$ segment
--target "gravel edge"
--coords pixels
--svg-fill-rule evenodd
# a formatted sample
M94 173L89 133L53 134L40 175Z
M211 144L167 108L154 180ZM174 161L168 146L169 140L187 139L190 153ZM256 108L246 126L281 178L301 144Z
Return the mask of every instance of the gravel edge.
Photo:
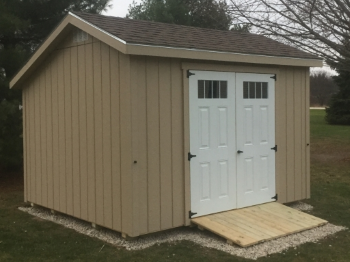
M53 214L47 209L39 207L20 207L17 209L30 214L39 218L53 222L74 230L85 235L99 239L113 245L130 250L141 250L155 245L159 245L163 243L173 243L178 241L187 240L209 248L220 250L233 255L255 260L261 257L267 256L276 253L281 253L290 248L295 248L300 245L309 242L317 243L320 240L330 235L346 229L346 227L329 224L309 230L265 242L246 248L242 248L238 246L227 244L225 240L218 236L208 231L201 231L195 228L183 227L143 236L127 241L121 237L120 233L110 230L102 228L93 228L90 223L80 220L70 216L58 213ZM311 210L313 206L300 202L291 205L291 207L295 206L296 209L300 210L304 209Z

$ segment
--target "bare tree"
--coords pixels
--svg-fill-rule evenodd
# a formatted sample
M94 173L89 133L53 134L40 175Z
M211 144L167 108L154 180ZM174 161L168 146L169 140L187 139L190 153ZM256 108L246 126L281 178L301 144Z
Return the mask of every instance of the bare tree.
M332 95L336 93L338 91L338 87L333 79L332 75L329 72L325 71L317 71L313 73L312 73L310 77L310 104L313 106L325 106L329 104L329 101Z
M350 71L350 13L350 0L231 0L230 11L235 23L247 24L253 27L253 32L271 37L317 55L323 57L328 64L334 68Z

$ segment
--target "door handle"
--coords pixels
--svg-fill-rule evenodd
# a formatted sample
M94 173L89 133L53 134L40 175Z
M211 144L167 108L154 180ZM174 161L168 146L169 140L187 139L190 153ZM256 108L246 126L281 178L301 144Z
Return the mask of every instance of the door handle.
M276 152L277 152L277 145L274 145L276 146L270 149L273 150Z
M239 154L243 153L243 151L239 150L236 152Z
M196 155L192 155L189 151L188 153L188 161L191 161L191 158L196 157Z

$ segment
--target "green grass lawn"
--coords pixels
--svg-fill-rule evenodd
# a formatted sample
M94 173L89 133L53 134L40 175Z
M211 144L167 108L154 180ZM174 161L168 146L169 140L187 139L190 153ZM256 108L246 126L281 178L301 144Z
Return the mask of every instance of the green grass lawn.
M23 184L21 174L1 174L0 175L0 261L151 261L249 261L223 252L207 248L185 241L174 244L164 244L152 247L142 251L127 251L92 238L79 234L74 231L50 222L40 220L18 210L17 206L23 206ZM314 206L313 214L325 219L334 224L350 227L350 126L329 126L324 122L324 110L311 110L311 173L312 197L307 202ZM350 261L350 231L343 231L327 238L317 243L309 243L287 251L283 254L276 254L269 257L259 259L259 261ZM106 246L100 251L102 245Z

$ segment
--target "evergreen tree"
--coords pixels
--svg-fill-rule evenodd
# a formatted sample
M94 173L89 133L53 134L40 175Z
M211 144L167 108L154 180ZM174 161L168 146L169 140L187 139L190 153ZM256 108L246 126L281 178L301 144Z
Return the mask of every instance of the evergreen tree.
M329 108L326 108L326 121L330 124L346 125L350 125L350 71L337 70L339 75L333 77L335 81L339 88L339 90L336 94L331 97Z
M228 7L226 0L215 1L217 0L144 0L139 4L134 2L129 8L127 17L134 19L153 21L176 24L223 30L229 30L232 22L231 16L227 13ZM247 31L246 27L237 26L236 28L239 29L244 28L240 31Z
M107 7L109 0L0 0L0 167L9 167L20 166L22 162L22 124L21 111L18 109L21 104L21 90L9 90L9 81L29 58L34 51L50 33L62 18L66 15L68 11L83 11L93 13L99 13Z

